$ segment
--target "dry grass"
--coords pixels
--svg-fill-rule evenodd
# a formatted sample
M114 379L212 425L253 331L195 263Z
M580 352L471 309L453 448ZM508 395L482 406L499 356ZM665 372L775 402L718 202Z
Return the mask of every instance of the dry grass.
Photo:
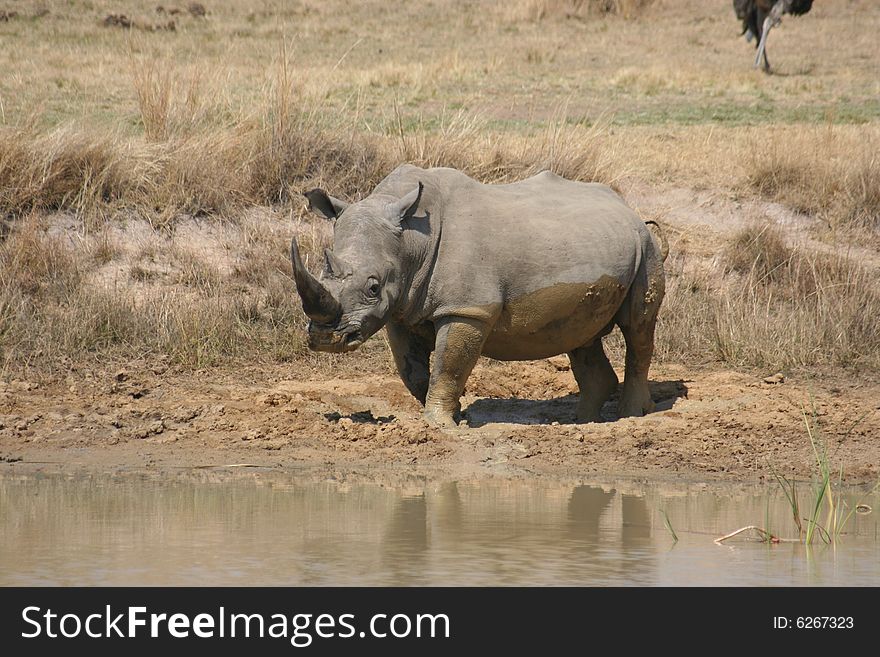
M285 360L304 353L301 313L288 276L278 271L276 259L250 260L255 271L262 267L260 288L231 285L212 263L199 259L194 253L176 249L169 256L174 265L166 274L134 262L129 269L131 278L150 285L144 289L114 282L105 284L89 275L95 266L90 256L95 246L101 248L102 236L96 236L90 244L78 244L69 238L53 236L39 217L25 219L16 231L0 244L0 356L4 367L54 365L64 361L115 358L167 357L184 367L196 368L216 365L235 357L266 358Z
M453 166L487 182L511 181L548 169L573 179L612 182L622 175L609 153L602 128L568 124L561 119L552 121L536 136L492 135L484 121L460 113L442 120L434 132L419 126L405 127L399 116L389 135L373 135L352 131L319 116L317 106L304 104L293 88L286 64L279 65L278 75L250 116L241 116L233 126L215 126L209 131L199 122L171 121L168 109L177 93L172 76L158 73L151 62L144 78L135 78L145 139L95 134L66 127L42 133L32 127L0 129L0 211L12 217L36 211L69 210L93 223L125 210L152 217L154 224L164 224L176 217L201 214L233 216L249 206L286 203L310 186L323 186L346 198L365 196L398 162L407 161L426 166ZM183 104L198 114L194 99L187 90Z
M2 27L10 43L4 64L10 75L0 81L0 215L20 215L36 210L71 209L95 224L123 209L150 214L161 224L180 214L233 214L252 204L286 203L302 185L322 184L349 198L360 196L400 160L454 165L487 180L506 180L547 166L578 179L614 180L627 173L651 180L745 190L815 213L833 225L873 225L877 217L877 129L863 124L880 114L873 62L880 11L863 0L829 0L803 20L788 22L774 45L782 77L756 76L747 63L752 53L738 37L729 2L691 3L680 0L522 0L512 3L456 3L444 0L415 12L390 10L381 2L260 6L215 0L206 19L181 15L177 32L142 32L103 26L105 15L121 13L144 25L168 18L140 2L96 1L83 8L57 7L45 15L40 2L24 3L19 18ZM635 20L544 21L541 25L505 25L498 14L523 10L544 16L620 14ZM799 54L798 42L809 37L812 63L803 70L779 57ZM327 40L326 23L344 5L347 19ZM400 46L403 26L420 34L418 49ZM833 122L834 127L779 130L795 122ZM60 37L65 48L50 47ZM649 7L650 20L638 20Z
M334 137L322 134L315 126L293 125L280 140L269 130L256 125L243 125L236 130L190 135L155 144L60 128L44 135L25 129L0 129L0 213L16 216L35 211L71 210L86 218L105 217L124 209L154 216L162 223L182 214L230 214L250 205L274 203L288 198L290 187L304 181L336 180L350 193L358 191L351 171L361 171L378 157L363 143L350 150L347 140L340 143Z
M786 276L794 254L793 250L789 247L779 229L768 223L751 225L737 232L731 239L724 252L724 260L729 270L755 277L759 282L780 281Z
M364 133L317 115L315 106L284 103L267 93L249 116L241 116L234 125L206 129L202 124L175 124L175 128L150 128L150 133L169 135L163 140L64 126L45 132L31 125L0 128L0 214L15 217L38 211L72 210L92 228L123 211L135 211L161 225L183 215L233 216L252 205L287 204L304 188L321 185L348 199L362 197L397 164L405 160L424 166L454 166L485 182L510 182L548 168L571 179L612 183L628 175L702 186L722 184L786 204L796 210L819 217L831 227L875 231L880 227L880 133L873 129L858 131L836 127L765 134L743 130L725 145L695 130L693 137L652 142L651 138L621 136L606 122L587 124L566 121L567 105L556 109L556 114L530 134L494 131L487 119L459 112L428 121L403 122L399 114L384 134ZM161 110L143 107L143 123L147 126Z
M719 356L726 362L736 365L757 365L775 369L788 368L809 368L825 365L872 372L880 366L880 329L874 319L880 309L880 295L874 282L875 274L843 256L827 256L797 252L788 263L782 280L768 283L758 272L752 272L738 291L730 291L716 312L716 338Z
M737 366L759 367L767 370L820 368L825 366L842 367L869 372L880 368L880 325L874 320L880 312L880 290L875 283L876 273L844 254L820 254L787 245L776 229L764 224L746 228L732 236L723 256L723 267L714 271L681 255L669 265L670 280L658 331L658 355L661 360L683 361L698 359L701 352L705 361L718 360Z
M432 133L417 126L407 132L398 121L397 132L386 144L387 161L396 163L405 161L424 167L449 166L460 170L483 182L492 183L513 182L548 169L571 180L595 181L613 184L626 173L625 164L615 158L613 141L609 138L605 125L568 124L560 118L554 118L533 136L493 134L482 120L459 113L451 118L441 117L439 128Z
M803 129L786 139L767 140L756 143L748 162L747 183L761 195L786 204L797 210L820 217L832 228L852 227L873 230L880 229L880 152L877 139L870 134L844 136L827 128Z
M655 4L656 0L519 0L506 8L509 16L529 20L540 20L559 17L568 18L581 18L589 16L617 15L626 18L633 18L639 15L648 7Z
M718 360L717 351L714 344L713 309L717 294L713 277L694 259L681 251L672 251L666 263L666 291L655 334L655 360L659 362L707 364ZM625 350L622 337L615 332L613 336L616 362L623 362Z
M0 81L0 345L7 366L131 355L162 356L194 368L237 357L290 358L303 353L302 318L288 275L287 240L295 228L307 262L316 264L329 238L327 225L301 222L300 189L319 185L350 201L361 197L400 162L456 167L485 182L507 182L547 169L573 179L615 183L627 178L774 200L820 219L864 244L880 230L880 109L875 67L880 10L863 0L829 0L773 35L774 62L785 75L769 77L750 70L751 49L740 41L728 1L520 0L513 3L432 3L413 11L379 2L236 3L231 0L212 1L207 18L178 17L175 31L126 30L102 25L105 14L124 12L139 26L167 20L139 2L95 0L86 7L59 6L37 17L38 3L22 2L22 17L1 26L5 75ZM756 367L877 366L877 285L866 270L845 257L813 254L761 224L734 237L716 269L694 255L674 251L667 265L670 280L657 338L658 359L691 362L718 360ZM113 230L145 218L158 235L170 235L193 216L235 228L225 261L178 238L127 247ZM269 207L287 222L279 230L247 220L253 209ZM75 229L52 226L53 213L75 216ZM344 6L347 22L327 27ZM592 20L602 13L631 19ZM419 34L402 45L400 34Z

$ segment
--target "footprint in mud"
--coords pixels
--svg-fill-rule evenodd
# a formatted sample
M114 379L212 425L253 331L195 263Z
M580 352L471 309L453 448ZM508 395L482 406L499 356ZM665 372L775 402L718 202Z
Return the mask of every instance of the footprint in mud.
M393 422L397 419L395 415L379 416L374 416L371 410L364 410L344 415L338 412L330 412L324 414L325 419L334 423L338 423L343 419L348 419L356 423L379 424L387 424Z

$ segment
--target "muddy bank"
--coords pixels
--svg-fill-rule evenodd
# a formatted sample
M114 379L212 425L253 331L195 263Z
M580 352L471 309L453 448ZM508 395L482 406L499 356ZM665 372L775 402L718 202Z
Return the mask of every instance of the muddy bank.
M519 363L481 361L471 377L463 403L468 425L442 432L421 421L418 405L389 367L381 342L363 354L326 363L312 359L288 365L216 369L196 374L140 364L75 372L63 377L32 377L0 380L0 456L4 469L39 463L51 468L132 466L161 469L238 464L291 467L382 468L450 476L531 474L570 477L616 474L715 478L744 481L772 477L773 472L809 479L816 463L803 418L805 408L827 447L833 464L852 483L876 480L880 474L880 384L840 378L792 379L722 370L659 366L652 369L651 388L658 411L646 417L616 420L616 397L603 408L604 423L575 425L576 385L565 358Z

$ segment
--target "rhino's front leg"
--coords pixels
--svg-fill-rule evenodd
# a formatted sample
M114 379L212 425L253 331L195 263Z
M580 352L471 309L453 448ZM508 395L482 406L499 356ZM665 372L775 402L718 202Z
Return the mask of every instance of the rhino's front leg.
M433 345L429 338L413 332L407 328L398 324L389 322L386 326L389 343L398 372L407 388L421 404L425 404L429 386L430 370L430 354Z
M460 399L467 379L481 354L482 348L489 331L488 323L461 317L449 317L441 320L436 324L435 359L425 406L424 417L428 422L445 426L455 426L455 416L460 410Z

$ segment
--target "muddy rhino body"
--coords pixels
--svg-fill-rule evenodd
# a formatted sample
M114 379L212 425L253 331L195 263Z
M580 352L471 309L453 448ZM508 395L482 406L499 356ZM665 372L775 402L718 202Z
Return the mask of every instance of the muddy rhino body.
M621 415L641 415L653 409L647 383L657 313L664 294L663 255L650 230L613 190L602 184L571 182L547 171L514 184L484 185L455 170L446 168L422 169L404 164L384 179L366 199L349 205L316 189L306 193L311 209L335 222L333 248L325 251L325 267L318 280L304 268L294 239L292 255L296 284L309 318L309 342L312 349L339 352L352 350L385 325L397 368L409 391L424 404L426 419L439 424L453 424L465 383L480 354L502 360L532 360L568 352L581 393L578 416L581 421L593 421L619 382L603 350L601 338L619 325L627 345L625 378L619 406ZM430 352L434 351L434 371L429 370Z

